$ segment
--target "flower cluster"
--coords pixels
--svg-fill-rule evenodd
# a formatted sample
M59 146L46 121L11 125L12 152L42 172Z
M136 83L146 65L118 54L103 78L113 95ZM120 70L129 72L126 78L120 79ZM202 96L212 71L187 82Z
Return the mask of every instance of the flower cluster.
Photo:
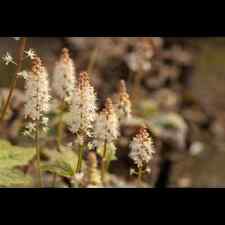
M118 118L120 121L128 119L131 117L132 107L129 94L128 94L125 82L124 80L121 80L118 86L118 92L115 97L115 108Z
M83 136L91 136L92 129L93 127L93 123L95 120L97 115L96 112L97 108L96 103L96 95L93 87L90 82L88 74L86 72L82 72L79 77L77 84L75 88L70 109L70 116L68 121L67 122L70 129L72 133L77 134Z
M57 96L61 100L66 103L70 103L71 102L74 91L76 80L75 75L76 77L75 71L75 67L73 62L71 58L70 57L68 49L64 48L61 55L59 60L57 62L54 71L54 73L52 85L53 90Z
M36 126L38 121L42 127L45 128L47 127L48 120L49 119L45 117L45 115L49 110L49 104L50 98L49 91L48 74L40 59L41 58L35 58L33 59L33 63L31 71L30 71L26 77L25 84L25 107L24 111L25 119L29 119L31 121L26 127L25 135L32 135L32 134L37 128Z
M2 58L3 61L6 66L9 66L7 65L12 64L17 65L17 64L14 60L14 59L10 53L8 52L6 52L6 53ZM26 49L24 52L26 56L26 58L28 58L32 60L35 59L36 55L37 56L34 50L33 49L29 49L29 50L26 51Z
M95 140L94 141L94 145L97 147L102 147L105 143L110 144L112 143L118 138L119 134L119 124L118 119L113 106L112 102L110 98L109 98L106 100L105 107L100 113L96 121L94 132L94 136Z
M37 56L35 51L32 49L27 50L29 51L24 51L25 54L27 58L32 59L30 60L34 60L36 56Z
M134 162L137 165L138 169L146 169L153 156L154 152L153 143L152 139L149 134L147 130L145 128L141 128L138 134L134 137L132 142L130 145L131 151L129 156Z
M90 187L97 187L105 184L105 176L111 161L116 159L116 150L115 143L119 136L119 128L121 123L129 119L132 113L132 106L125 82L121 80L118 86L118 91L114 97L114 105L110 98L107 98L103 109L97 114L97 97L87 72L81 72L76 79L76 72L74 63L69 54L69 50L64 48L60 57L56 63L52 83L52 87L56 97L69 108L69 113L61 117L58 129L58 139L62 138L64 130L64 118L68 118L66 122L69 129L76 137L76 141L79 145L79 151L76 171L73 174L75 183ZM50 109L50 91L48 77L48 72L42 63L41 59L37 57L36 52L32 49L25 51L24 50L22 60L28 58L32 60L32 66L30 71L22 71L18 69L16 78L21 77L25 79L25 96L24 117L28 122L25 128L24 135L32 137L36 134L37 158L38 165L40 170L40 152L38 140L38 130L46 131L48 126L48 119L46 116ZM134 162L139 170L140 174L147 170L154 153L153 142L146 128L141 128L139 132L133 139L130 145L131 151L129 156ZM135 72L140 71L147 72L151 67L151 60L153 53L151 45L146 41L141 41L136 47L135 51L128 56L127 61L130 67ZM2 59L6 65L15 64L13 57L7 52ZM96 150L95 154L92 150L88 155L86 167L82 167L82 163L85 149ZM96 153L101 156L102 160L101 167L101 174L98 170L98 161ZM90 139L94 143L88 143ZM58 141L59 146L60 151L60 141ZM20 38L14 38L16 41ZM85 169L83 174L82 168Z
M3 61L6 66L8 66L10 64L15 64L16 66L16 63L13 58L9 52L6 52L6 53L2 58Z

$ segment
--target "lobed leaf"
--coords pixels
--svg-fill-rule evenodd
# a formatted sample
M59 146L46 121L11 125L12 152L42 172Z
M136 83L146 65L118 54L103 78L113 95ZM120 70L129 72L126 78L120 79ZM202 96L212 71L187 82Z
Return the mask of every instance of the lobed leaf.
M74 176L74 174L78 159L77 154L73 152L73 151L63 147L61 152L51 151L45 151L45 154L50 158L49 162L43 163L42 166L42 170L48 172L53 173L59 176L70 178Z
M108 144L107 147L106 157L107 161L111 162L112 161L117 160L116 153L116 148L114 144ZM103 156L104 148L105 147L101 147L99 148L98 148L97 152L101 157Z
M0 169L9 169L14 168L20 166L24 166L28 164L34 157L36 153L34 148L29 148L13 146L8 142L4 140L0 140Z
M29 187L31 186L33 182L32 177L28 176L30 175L25 175L24 173L19 170L15 169L7 169L3 168L5 169L0 169L0 187Z

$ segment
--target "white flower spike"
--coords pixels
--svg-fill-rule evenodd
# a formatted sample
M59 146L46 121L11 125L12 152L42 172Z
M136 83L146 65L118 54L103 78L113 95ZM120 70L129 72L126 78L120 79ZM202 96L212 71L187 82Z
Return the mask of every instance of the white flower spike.
M76 86L73 97L70 112L70 118L67 123L72 133L80 135L83 137L84 135L91 136L91 134L93 127L93 122L95 121L96 117L96 112L97 108L96 103L96 95L93 87L91 86L88 74L84 72L80 74L77 85Z
M121 80L119 83L118 88L118 92L116 96L115 97L115 107L117 115L120 121L129 119L131 116L132 108L131 110L132 106L130 99L130 97L127 91L126 85L124 80Z
M32 69L28 74L28 78L26 79L25 88L25 108L24 113L25 115L25 119L29 119L31 121L26 128L25 134L29 134L31 137L36 128L36 125L31 125L34 124L38 121L40 121L40 125L41 125L43 130L46 130L48 120L45 116L45 115L49 110L49 104L50 98L49 91L48 74L40 59L38 58L34 58L33 63Z
M148 132L145 128L141 128L138 134L133 139L133 140L130 145L131 151L129 155L130 158L132 159L139 169L147 169L148 172L148 165L152 158L153 158L153 154L155 153L153 146L153 142Z
M105 107L99 115L96 121L94 132L94 138L95 136L94 144L95 146L100 148L100 147L104 146L105 143L110 144L111 144L118 138L119 134L119 124L117 116L113 107L112 101L109 97L106 101Z
M57 96L61 100L69 104L71 103L72 97L73 95L76 82L76 76L74 63L70 57L68 49L64 48L62 51L61 57L60 58L57 62L54 71L54 73L52 85L53 90Z

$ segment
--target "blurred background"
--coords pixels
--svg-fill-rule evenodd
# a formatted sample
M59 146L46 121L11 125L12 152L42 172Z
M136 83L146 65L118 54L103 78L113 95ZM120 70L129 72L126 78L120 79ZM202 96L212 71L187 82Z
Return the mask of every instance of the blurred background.
M225 187L225 181L225 66L225 38L125 38L61 38L56 37L52 38L29 38L28 47L34 49L41 57L51 76L54 64L64 46L69 48L78 72L85 70L89 71L93 83L99 95L100 103L108 96L114 95L119 79L125 79L133 101L133 110L134 118L130 125L123 126L121 138L119 142L118 159L112 165L111 172L117 174L125 182L130 182L129 170L131 163L127 156L128 152L127 144L133 134L140 119L144 119L151 127L157 153L152 163L152 174L145 181L157 187ZM1 136L6 138L17 144L21 144L24 140L17 136L19 110L23 102L23 84L21 80L18 84L18 89L12 103L12 113L8 117L8 121L5 128L0 131ZM16 69L12 66L7 67L1 62L0 67L0 94L2 99L7 94L10 81ZM11 38L0 38L0 55L3 56L7 52L14 56L18 43ZM151 43L151 49L146 49L140 44L143 40ZM141 74L135 60L140 60L143 67Z

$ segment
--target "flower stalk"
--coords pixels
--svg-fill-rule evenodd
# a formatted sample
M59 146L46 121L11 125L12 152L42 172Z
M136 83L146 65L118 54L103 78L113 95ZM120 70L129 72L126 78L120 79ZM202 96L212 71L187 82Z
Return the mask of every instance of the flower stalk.
M96 121L94 132L94 136L95 140L94 141L94 145L98 148L96 149L100 149L104 150L98 153L100 154L102 160L101 163L101 172L102 180L104 183L105 179L105 175L107 171L106 170L110 162L107 156L108 150L108 145L113 144L117 139L119 135L119 123L118 118L114 109L114 107L110 98L109 97L106 101L104 109L100 112Z
M115 107L116 113L118 117L119 121L119 122L123 123L121 122L128 120L130 117L131 119L132 109L132 105L131 103L129 94L128 94L126 85L124 80L120 80L118 87L118 91L116 95L115 96Z
M37 57L33 59L31 71L29 71L28 75L25 80L25 96L26 102L24 111L24 115L25 119L29 119L29 122L25 128L24 135L34 138L36 150L37 165L38 181L38 186L43 188L42 176L41 178L41 174L40 143L40 135L41 131L46 133L48 125L48 118L45 116L49 111L50 106L49 103L50 98L49 91L48 74L40 58Z
M79 156L77 166L75 174L76 172L76 174L81 172L82 166L83 154L84 150L84 146L82 145L80 145L79 148Z
M102 183L105 183L105 175L107 171L106 172L109 163L107 161L107 157L106 159L107 153L107 140L105 140L104 145L104 149L102 158L101 167L101 173Z
M63 118L64 113L62 110L59 115L59 122L57 128L57 142L58 148L60 151L61 142L62 144L63 132L64 127Z
M141 128L138 133L133 139L130 145L131 151L129 155L129 157L133 160L135 165L136 165L138 169L137 173L136 171L132 169L132 174L134 174L138 175L138 184L141 185L142 181L142 177L144 173L150 173L151 171L149 167L149 164L153 157L153 155L155 152L153 145L153 141L152 138L146 128Z
M41 164L40 149L39 140L40 124L38 120L36 123L36 133L35 138L36 148L37 164L38 180L38 187L41 188L43 187L42 175L41 172Z
M85 187L89 188L92 187L98 187L102 186L101 177L98 170L98 164L96 154L94 152L90 152L87 157L87 168L84 174L84 183Z
M52 188L55 188L56 187L57 175L55 172L53 175L52 184Z
M79 153L78 151L79 157L75 173L80 173L82 166L82 161L84 150L84 144L86 143L86 139L92 136L93 128L93 124L95 120L97 115L96 110L97 110L96 101L96 95L93 86L92 86L87 72L82 72L79 76L78 81L76 84L72 100L70 107L70 115L67 123L71 132L78 137L77 138L76 141L79 147Z
M142 181L142 177L143 173L142 168L139 168L138 171L138 185L141 186Z
M6 114L12 98L13 97L13 93L16 87L18 76L19 72L20 73L22 66L23 57L25 48L26 48L27 39L28 38L24 37L22 39L21 37L19 48L18 47L17 59L16 66L17 64L16 70L16 74L13 78L11 84L9 94L7 98L6 102L3 108L0 118L0 124L2 123L4 119Z

